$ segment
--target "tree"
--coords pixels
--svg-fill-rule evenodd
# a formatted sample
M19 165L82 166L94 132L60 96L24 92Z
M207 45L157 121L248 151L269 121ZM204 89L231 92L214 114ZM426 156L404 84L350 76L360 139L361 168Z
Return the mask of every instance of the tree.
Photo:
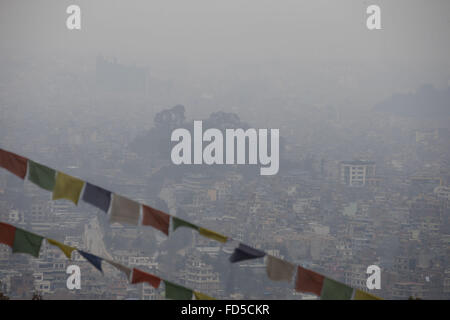
M154 124L157 129L174 129L183 126L185 119L185 107L179 104L169 109L163 110L156 114L154 118Z
M230 113L221 111L217 112L214 112L210 114L208 118L203 121L203 125L205 129L208 128L215 128L223 130L230 128L237 128L248 129L249 125L246 123L241 121L238 115L234 113Z
M157 113L153 119L154 123L152 128L138 136L135 140L130 143L129 148L143 157L156 166L167 163L168 158L170 161L171 144L170 140L171 134L174 129L186 126L185 121L185 107L179 104L171 108L163 110ZM132 172L137 172L146 168L131 167Z

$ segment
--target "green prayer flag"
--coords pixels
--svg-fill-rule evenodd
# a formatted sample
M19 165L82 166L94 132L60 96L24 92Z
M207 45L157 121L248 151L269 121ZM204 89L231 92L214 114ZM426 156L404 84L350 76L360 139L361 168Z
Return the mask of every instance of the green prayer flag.
M195 225L181 219L174 217L172 217L173 225L173 231L180 227L184 227L191 228L195 230L199 230L199 227Z
M165 296L167 299L180 300L192 300L193 291L189 289L183 287L172 283L168 281L164 280L165 286Z
M350 287L346 285L336 281L328 278L325 278L323 283L323 287L321 295L321 299L324 300L350 300L352 296L353 292L353 288Z
M55 184L55 177L56 173L55 170L35 162L29 160L29 174L28 179L32 182L40 187L49 191L53 191Z
M43 237L26 231L21 229L17 228L15 233L14 244L12 249L13 253L27 253L35 257L38 257L42 242Z

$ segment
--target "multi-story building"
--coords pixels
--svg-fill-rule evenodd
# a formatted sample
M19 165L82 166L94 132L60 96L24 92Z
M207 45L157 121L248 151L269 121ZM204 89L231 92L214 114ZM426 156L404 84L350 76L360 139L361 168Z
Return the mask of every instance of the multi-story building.
M187 287L195 288L203 292L216 292L220 291L220 283L219 274L213 271L213 266L202 262L198 257L192 256L188 258L187 264L187 268L181 274L182 278L184 278L185 283Z
M375 175L375 162L358 160L353 161L342 161L340 164L340 182L345 185L352 186L364 186L369 178L373 178Z

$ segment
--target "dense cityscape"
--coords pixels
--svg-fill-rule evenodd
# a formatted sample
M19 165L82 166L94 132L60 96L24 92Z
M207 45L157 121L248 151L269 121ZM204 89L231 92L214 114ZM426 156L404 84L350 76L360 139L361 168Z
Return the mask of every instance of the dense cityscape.
M138 201L231 237L360 289L366 290L367 267L374 264L381 268L381 289L371 292L385 299L450 299L450 138L448 110L449 88L437 89L430 85L418 86L411 99L403 96L383 100L374 108L360 113L357 107L340 108L320 104L302 109L302 117L286 116L295 113L295 105L305 103L303 93L287 95L277 101L270 91L260 95L257 103L267 107L275 103L283 112L281 121L277 121L277 113L261 115L258 119L252 118L252 105L241 114L238 107L209 112L205 105L214 102L214 93L206 93L163 107L160 102L173 93L156 90L160 95L149 94L164 82L150 75L147 69L99 57L81 73L57 73L56 80L41 84L54 90L29 92L17 103L14 81L15 77L3 76L1 95L1 146L37 161ZM88 205L61 200L52 201L48 192L1 169L0 176L0 220L117 261L131 267L138 267L220 299L316 299L316 296L295 292L292 284L272 282L267 278L263 258L231 265L227 259L234 249L233 244L221 244L183 228L167 237L153 228L108 223L108 215ZM30 299L36 292L44 299L164 299L160 288L156 290L147 284L130 285L124 275L113 268L105 266L104 276L75 252L71 262L57 248L44 244L39 258L13 253L9 247L0 244L0 292L12 299ZM256 166L218 168L213 166L176 166L170 163L170 132L175 128L192 126L192 119L203 119L207 126L221 128L265 127L270 118L277 123L283 143L280 152L280 171L276 176L260 177ZM72 264L81 266L82 290L68 290L66 268ZM420 100L429 105L430 116L405 112L399 105ZM60 120L72 93L78 110ZM78 84L76 91L65 90L64 98L59 95L61 87ZM444 97L444 114L433 98ZM140 112L127 113L124 103L131 105ZM39 112L26 108L28 104L40 105ZM50 94L53 104L43 104L49 100L41 94ZM191 113L191 104L197 103L196 114ZM37 72L41 66L26 66ZM3 61L6 72L11 64ZM116 110L103 117L107 109ZM241 95L242 104L247 98Z

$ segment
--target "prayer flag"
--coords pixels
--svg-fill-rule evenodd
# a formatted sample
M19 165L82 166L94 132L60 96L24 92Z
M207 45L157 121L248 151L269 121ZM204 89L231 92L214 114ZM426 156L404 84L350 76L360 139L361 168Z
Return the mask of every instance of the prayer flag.
M203 228L200 227L199 230L198 230L201 235L215 240L223 243L227 242L228 239L229 238L213 231Z
M71 259L71 255L74 250L76 250L76 248L72 247L69 246L52 239L47 238L47 242L52 245L58 247L65 255L69 260Z
M88 261L97 269L101 272L103 273L101 264L102 262L102 258L99 257L89 253L85 252L81 250L77 250L80 254L82 256Z
M194 291L194 295L197 301L198 300L215 300L215 299L205 294L198 292Z
M35 257L38 257L42 242L43 237L29 232L19 228L16 228L15 236L14 238L13 253L27 253Z
M134 225L138 225L139 221L140 207L139 203L124 197L114 194L113 196L110 215L110 222L113 223L113 222L124 223Z
M35 162L30 159L28 163L29 165L29 170L28 179L35 184L44 189L49 191L53 191L55 184L55 177L56 173L55 170Z
M147 273L135 268L133 268L132 277L131 283L134 284L143 282L147 282L148 283L155 288L158 288L160 284L161 280L161 279L151 274Z
M295 287L296 291L313 293L319 296L321 295L324 280L324 276L321 275L313 271L308 270L298 265L297 272L296 283Z
M169 299L180 300L192 300L193 291L189 289L183 287L172 283L168 281L164 280L165 286L165 297Z
M371 294L358 289L355 289L354 300L382 300L381 298Z
M84 183L83 181L74 177L65 174L61 172L57 172L55 186L53 192L53 200L62 199L66 199L72 201L76 205L77 205Z
M0 223L0 243L6 244L12 248L14 244L15 233L17 228L13 226L5 223Z
M235 248L235 249L232 255L230 256L229 261L232 263L251 259L260 258L265 256L265 252L255 249L244 244L240 243L238 248Z
M327 278L325 278L321 295L321 300L350 300L352 296L353 292L353 288L350 287L337 281Z
M82 199L87 203L92 205L105 212L107 212L109 208L111 200L111 192L95 185L86 182L85 188Z
M131 269L125 266L110 260L105 259L105 261L106 261L113 266L127 275L127 279L130 279L131 271Z
M167 235L169 234L170 216L168 214L145 205L142 206L143 212L143 219L142 224L151 226L159 230Z
M27 170L27 159L23 157L7 151L0 149L0 167L2 167L7 170L19 177L23 179L25 178Z
M195 225L181 219L174 217L172 217L173 225L173 230L174 232L177 228L182 227L193 228L191 229L198 230L199 228L199 227Z
M268 255L267 260L266 271L269 278L274 281L285 281L289 282L291 281L295 271L295 266L287 261L284 261L275 257Z

